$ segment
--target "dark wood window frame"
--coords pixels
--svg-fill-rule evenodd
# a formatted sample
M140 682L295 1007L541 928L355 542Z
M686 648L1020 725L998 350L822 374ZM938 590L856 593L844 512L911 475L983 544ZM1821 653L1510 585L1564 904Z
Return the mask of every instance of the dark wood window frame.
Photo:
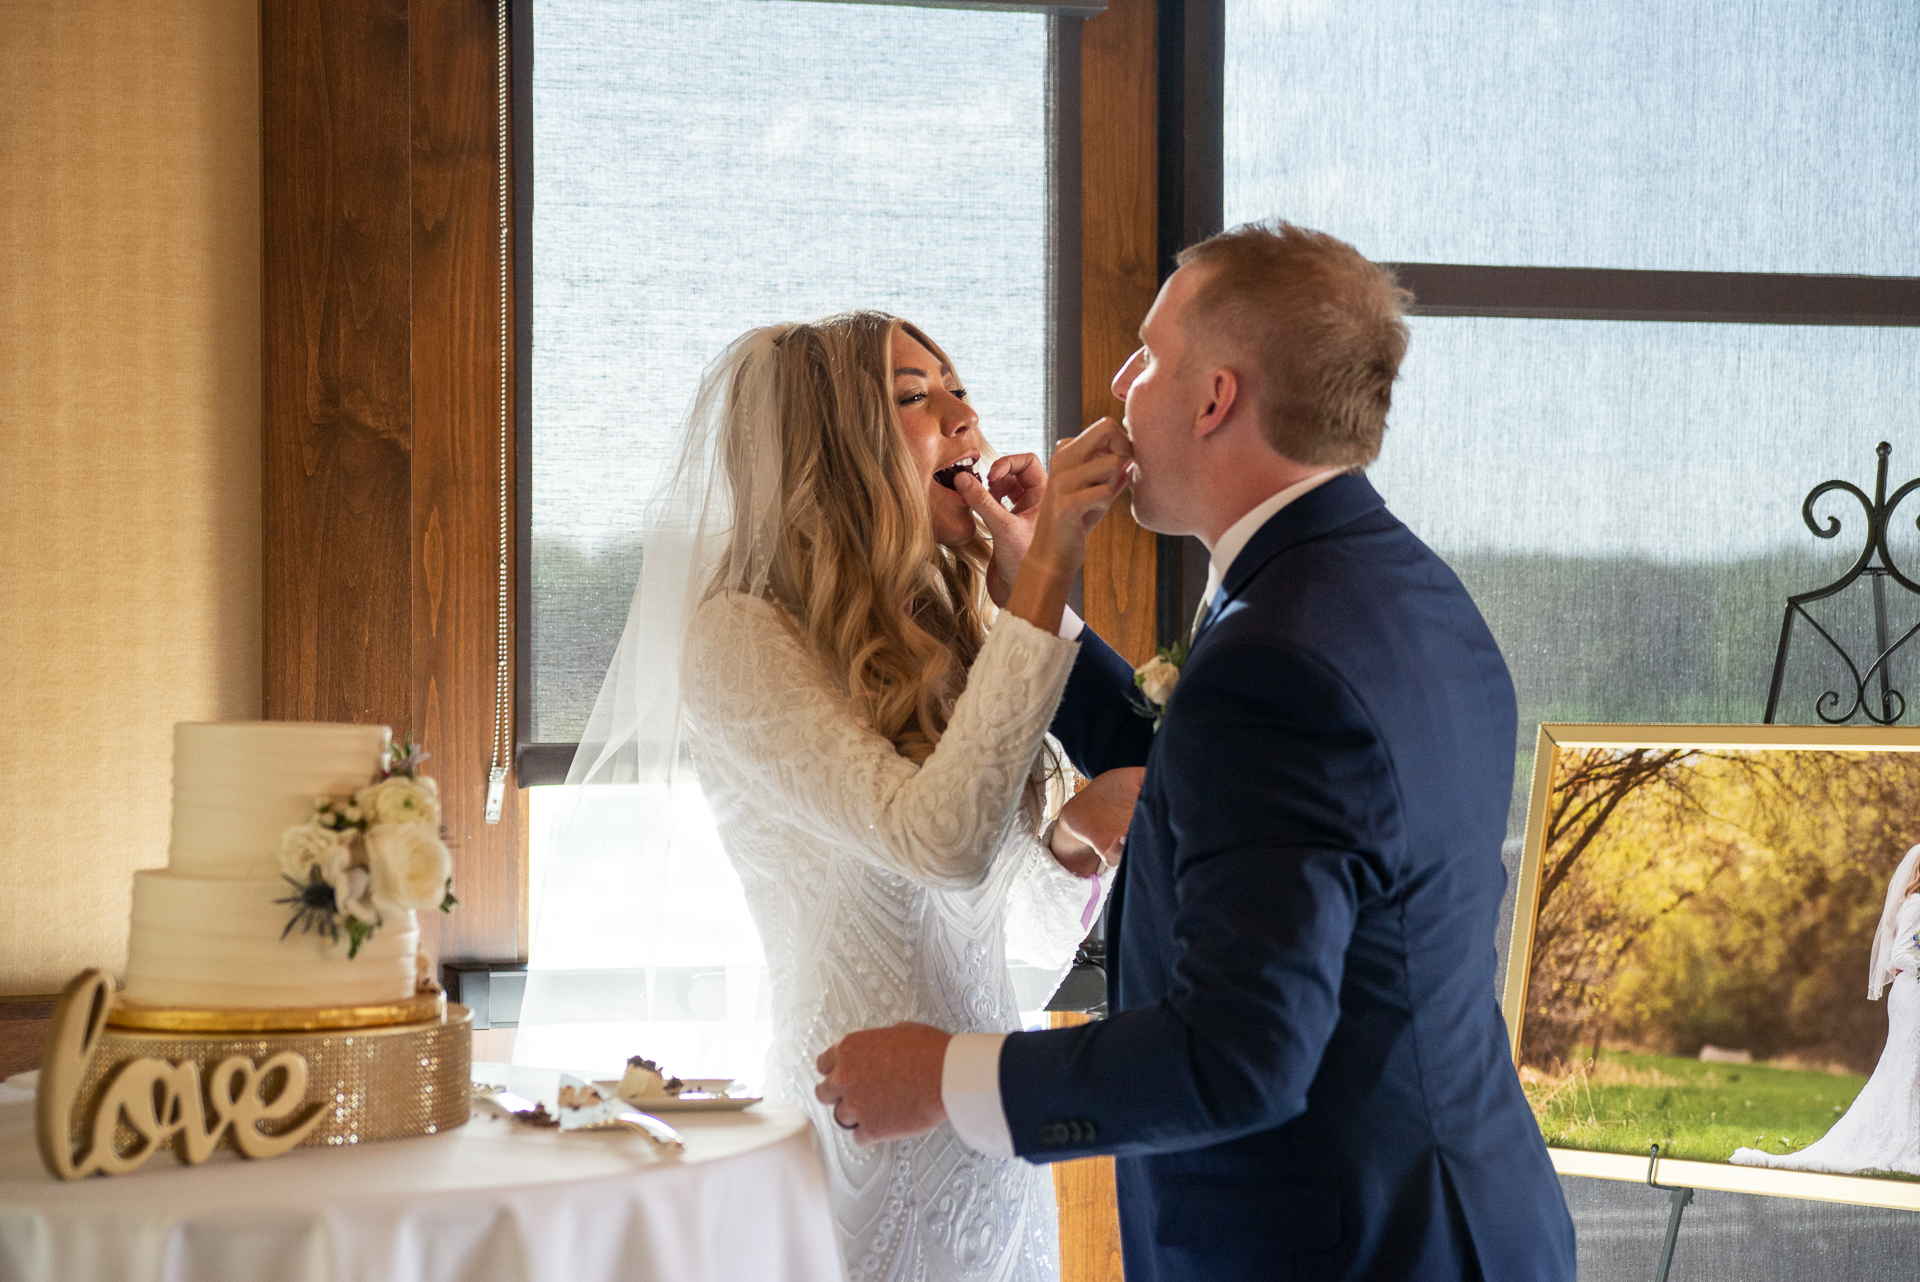
M431 752L461 905L452 915L422 914L422 948L444 962L526 956L523 796L509 788L499 824L484 823L496 665L500 368L498 143L495 6L376 0L264 0L261 6L263 714L270 719L376 722L416 735Z

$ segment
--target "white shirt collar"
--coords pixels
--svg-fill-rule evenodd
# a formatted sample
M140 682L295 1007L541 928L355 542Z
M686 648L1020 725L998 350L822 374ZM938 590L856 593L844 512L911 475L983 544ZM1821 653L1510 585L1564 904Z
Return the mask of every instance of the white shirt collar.
M1332 468L1312 475L1278 492L1250 510L1230 526L1215 544L1210 557L1208 581L1201 599L1203 608L1219 588L1232 564L1255 533L1270 519L1291 502L1344 472L1344 468Z

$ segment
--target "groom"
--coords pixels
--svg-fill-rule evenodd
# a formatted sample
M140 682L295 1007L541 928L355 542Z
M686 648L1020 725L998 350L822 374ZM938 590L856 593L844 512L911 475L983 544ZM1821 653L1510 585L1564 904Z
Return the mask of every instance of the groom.
M1083 774L1146 766L1109 912L1109 1018L1067 1030L953 1037L919 1024L853 1034L822 1055L820 1097L866 1141L917 1133L945 1119L978 1151L1041 1162L1114 1153L1128 1282L1288 1278L1549 1280L1574 1278L1574 1237L1558 1181L1517 1080L1494 996L1495 935L1517 723L1513 688L1494 640L1456 576L1390 513L1360 471L1376 456L1405 339L1404 292L1346 244L1322 234L1279 224L1242 226L1186 250L1141 327L1142 346L1115 378L1135 468L1132 508L1143 527L1199 537L1212 551L1209 587L1185 663L1157 726L1129 709L1130 667L1088 631L1053 728ZM1122 830L1092 802L1064 815L1054 842L1111 849Z

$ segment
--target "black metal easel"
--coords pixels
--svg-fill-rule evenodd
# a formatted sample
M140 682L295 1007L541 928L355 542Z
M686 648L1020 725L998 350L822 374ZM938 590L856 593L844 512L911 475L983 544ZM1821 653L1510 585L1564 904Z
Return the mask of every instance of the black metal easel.
M1659 1145L1655 1143L1650 1145L1647 1185L1670 1193L1670 1210L1662 1254L1655 1282L1668 1282L1669 1275L1683 1213L1692 1200L1695 1190L1690 1187L1661 1185L1656 1181Z
M1802 505L1803 522L1816 537L1829 540L1839 535L1841 521L1830 516L1824 526L1815 519L1814 504L1836 490L1854 496L1867 516L1867 535L1857 560L1840 578L1823 587L1788 597L1763 720L1771 725L1776 717L1796 616L1804 620L1841 658L1853 680L1852 699L1835 715L1844 698L1840 691L1828 690L1816 700L1815 711L1823 722L1841 725L1860 713L1876 724L1889 725L1903 719L1907 704L1904 694L1890 684L1889 659L1920 631L1919 623L1890 643L1886 591L1887 579L1920 596L1920 585L1895 566L1887 543L1891 514L1907 496L1920 489L1920 477L1906 482L1889 497L1886 490L1891 445L1882 441L1877 447L1878 465L1874 496L1870 499L1858 486L1838 479L1823 482L1809 491ZM1806 604L1838 594L1864 576L1871 577L1875 656L1863 671L1844 646L1805 609ZM1649 1147L1647 1186L1669 1193L1669 1217L1655 1282L1668 1282L1683 1214L1696 1192L1692 1187L1662 1185L1657 1178L1660 1147L1656 1142ZM1878 685L1877 708L1869 696L1869 685Z
M1844 700L1840 691L1828 690L1817 699L1815 712L1827 724L1843 724L1859 713L1876 724L1891 725L1901 720L1907 708L1904 694L1890 684L1888 665L1893 654L1920 632L1919 623L1889 644L1886 587L1888 578L1918 596L1920 585L1894 565L1887 543L1891 514L1907 496L1920 489L1920 477L1906 482L1889 498L1886 489L1891 444L1882 441L1877 448L1878 463L1875 493L1871 501L1859 487L1842 480L1828 480L1812 488L1802 505L1803 521L1817 538L1833 539L1842 528L1838 517L1829 517L1824 527L1815 520L1814 503L1828 493L1839 491L1852 495L1861 505L1867 517L1867 535L1859 557L1849 570L1830 585L1788 597L1763 722L1775 721L1796 614L1806 621L1845 663L1855 686L1850 702L1836 716L1831 712ZM1841 592L1864 575L1871 578L1876 654L1864 672L1840 643L1803 606ZM1867 687L1878 682L1877 711Z

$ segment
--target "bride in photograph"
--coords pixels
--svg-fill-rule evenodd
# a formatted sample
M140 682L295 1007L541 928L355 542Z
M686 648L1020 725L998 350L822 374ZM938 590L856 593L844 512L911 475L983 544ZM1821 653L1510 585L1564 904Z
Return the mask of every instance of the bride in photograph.
M1062 765L1046 734L1079 648L1060 634L1067 589L1084 556L1086 536L1125 483L1125 437L1094 430L1057 452L1053 477L1031 454L993 460L949 359L921 330L880 312L861 312L745 333L708 368L689 419L677 472L648 512L641 585L596 717L609 713L606 753L636 755L641 779L672 772L686 747L765 950L773 1026L767 1092L813 1115L850 1278L1052 1280L1058 1276L1057 1223L1049 1169L977 1154L944 1125L917 1139L866 1145L813 1097L815 1057L853 1030L909 1020L959 1032L1015 1031L1021 1023L1008 957L1063 975L1101 902L1118 849L1114 816L1131 812L1139 771L1111 772L1068 801ZM975 512L1001 503L994 547Z
M1729 1159L1734 1164L1846 1174L1883 1170L1920 1176L1920 939L1920 847L1909 850L1892 877L1871 952L1868 988L1869 999L1887 998L1888 1039L1871 1076L1845 1113L1820 1140L1792 1154L1775 1155L1742 1146Z

